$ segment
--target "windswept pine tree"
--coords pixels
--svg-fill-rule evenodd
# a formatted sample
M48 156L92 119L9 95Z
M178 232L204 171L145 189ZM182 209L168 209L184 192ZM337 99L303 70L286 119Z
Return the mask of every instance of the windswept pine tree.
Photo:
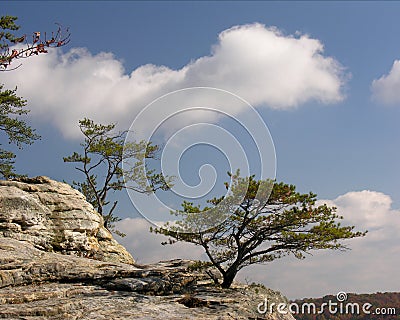
M239 270L249 265L269 263L284 256L292 254L299 259L303 259L307 253L317 250L327 249L336 250L344 250L349 249L341 240L365 236L366 232L353 231L355 226L342 226L339 221L343 218L335 213L336 208L325 205L316 205L316 195L312 193L302 194L296 191L295 186L268 180L256 180L254 176L241 178L238 173L232 177L232 184L230 192L226 197L214 198L207 201L211 206L202 209L189 201L182 204L183 209L172 213L183 218L172 224L150 230L169 237L169 241L163 244L173 244L179 241L192 243L203 247L209 260L198 264L202 268L213 266L223 278L220 284L223 288L229 288ZM218 283L218 279L214 276L214 281Z

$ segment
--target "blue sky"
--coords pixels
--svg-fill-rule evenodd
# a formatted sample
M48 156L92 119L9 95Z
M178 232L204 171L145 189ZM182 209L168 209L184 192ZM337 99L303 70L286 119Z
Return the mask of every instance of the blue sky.
M17 168L31 175L46 175L59 180L79 179L79 174L70 166L63 163L61 158L79 147L76 120L84 115L95 119L117 121L124 129L146 105L163 94L190 86L210 86L228 90L248 101L255 107L269 128L275 147L277 160L276 179L295 184L301 192L313 191L321 198L338 207L349 222L363 228L372 229L367 238L354 241L353 251L345 253L318 253L304 261L291 259L247 270L240 276L265 283L291 297L315 296L346 290L354 292L398 291L400 284L394 273L399 262L398 233L400 226L400 150L398 143L400 136L400 69L393 63L400 58L399 21L400 3L392 2L188 2L77 2L6 2L1 3L1 14L17 15L22 34L55 29L55 21L69 26L72 36L70 44L59 51L28 60L16 71L0 74L1 82L11 87L18 83L18 92L27 99L31 114L30 121L42 136L42 140L18 152ZM120 225L129 235L122 241L139 261L145 262L172 256L178 252L193 258L201 257L201 252L181 245L180 250L159 248L159 239L147 234L148 226L134 210L125 193L120 204L121 216L126 219ZM206 152L204 148L194 149L182 157L182 174L190 182L196 183L198 169ZM204 157L204 163L211 161L222 173L217 181L223 181L227 163L219 153L214 157ZM211 117L211 122L236 132L234 126L227 119ZM116 85L115 95L106 92L107 85ZM169 133L180 128L177 121L169 126ZM245 107L234 114L239 118L247 112ZM253 162L254 150L248 146L249 158ZM258 60L257 52L271 52ZM300 278L305 281L297 286L292 284ZM246 142L246 137L239 133L238 139ZM273 70L269 75L263 70Z

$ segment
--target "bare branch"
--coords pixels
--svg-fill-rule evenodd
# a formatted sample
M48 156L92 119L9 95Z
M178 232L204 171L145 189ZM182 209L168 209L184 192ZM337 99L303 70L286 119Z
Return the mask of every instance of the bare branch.
M11 39L9 43L3 44L0 51L0 71L8 71L17 69L21 64L15 67L10 67L13 61L39 55L39 54L48 53L48 48L55 48L64 46L70 42L71 35L68 28L64 28L62 25L58 24L58 29L55 34L52 31L52 37L48 39L45 31L44 38L40 32L33 32L32 37L32 41L28 43L28 36L24 35L18 38ZM23 43L23 46L19 48L17 46Z

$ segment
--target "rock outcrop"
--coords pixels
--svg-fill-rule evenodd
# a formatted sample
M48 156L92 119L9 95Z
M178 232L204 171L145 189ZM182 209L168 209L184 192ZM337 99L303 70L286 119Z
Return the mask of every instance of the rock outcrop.
M136 265L128 252L113 239L111 234L104 228L102 218L84 198L81 194L65 184L54 181L44 177L13 181L0 181L0 318L15 319L159 319L167 320L188 319L259 319L294 320L290 314L274 313L260 314L257 310L257 305L267 299L271 303L285 302L285 298L278 293L266 288L236 284L232 289L223 290L213 285L206 275L200 272L190 271L191 261L177 260L161 262L151 265Z
M32 244L37 248L44 251L81 256L104 261L121 262L130 264L134 263L132 256L118 242L114 240L110 232L105 228L102 216L87 202L82 194L67 184L54 181L46 177L16 179L12 181L0 181L0 236L26 241Z

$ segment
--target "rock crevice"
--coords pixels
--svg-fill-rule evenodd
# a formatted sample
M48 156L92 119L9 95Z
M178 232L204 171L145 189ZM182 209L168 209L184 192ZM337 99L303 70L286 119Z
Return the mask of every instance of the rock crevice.
M266 298L273 303L285 302L285 298L277 292L264 288L237 284L231 289L223 290L215 286L208 276L200 272L190 271L193 261L181 260L164 261L149 265L137 265L130 254L120 245L104 227L102 218L85 199L83 195L66 184L54 181L44 176L30 179L26 178L12 181L0 181L0 318L17 319L157 319L169 320L206 319L214 320L241 319L245 320L256 319L293 320L292 315L275 313L260 315L257 311L257 305Z
M104 261L120 262L133 264L134 260L124 247L114 240L109 231L105 228L102 216L94 210L93 206L87 202L82 194L67 184L58 182L45 177L41 176L34 178L26 178L9 181L0 181L0 236L29 242L38 249L47 251L86 257Z

